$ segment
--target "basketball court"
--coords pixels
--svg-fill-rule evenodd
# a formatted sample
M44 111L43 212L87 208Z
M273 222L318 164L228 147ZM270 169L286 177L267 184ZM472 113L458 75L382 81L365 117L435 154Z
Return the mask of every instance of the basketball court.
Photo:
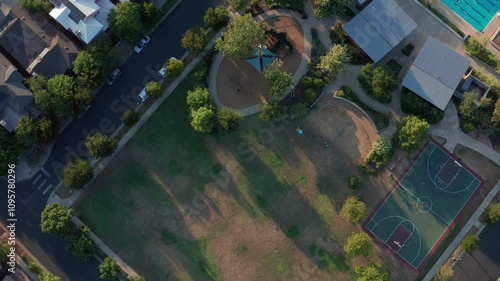
M389 248L394 253L414 269L419 269L432 254L453 225L455 220L482 184L482 179L463 164L455 159L449 152L434 141L431 141L425 145L409 168L395 186L393 190L369 218L364 226L367 232Z

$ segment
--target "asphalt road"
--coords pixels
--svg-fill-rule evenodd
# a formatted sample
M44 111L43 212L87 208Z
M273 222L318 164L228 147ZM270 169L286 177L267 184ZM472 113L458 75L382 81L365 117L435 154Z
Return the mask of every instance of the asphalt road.
M16 238L20 240L49 270L58 275L64 280L79 281L88 281L99 280L98 261L94 259L84 262L65 251L64 246L64 241L58 237L41 233L39 226L40 222L40 214L46 204L47 198L60 180L61 172L65 164L76 157L86 157L84 142L87 136L97 131L109 135L121 124L120 117L124 111L135 108L139 105L136 96L148 81L159 80L157 73L168 57L180 57L184 52L180 45L180 40L183 33L190 27L203 25L203 17L206 10L213 2L204 0L183 0L174 12L162 22L160 26L150 35L151 41L140 54L134 54L121 66L124 72L111 87L104 87L95 97L91 104L91 108L79 119L75 119L57 139L51 154L41 170L30 179L16 185L16 196L17 200L16 209ZM0 218L3 223L7 224L7 184L2 178L1 183L3 190L0 194L1 209Z

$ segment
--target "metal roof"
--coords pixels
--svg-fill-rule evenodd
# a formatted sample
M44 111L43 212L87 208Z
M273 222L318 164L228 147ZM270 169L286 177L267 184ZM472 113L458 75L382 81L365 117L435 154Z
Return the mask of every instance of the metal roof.
M440 109L444 110L450 99L464 75L470 64L469 60L433 37L429 37L404 79L402 85Z
M343 27L346 32L370 57L374 62L378 61L415 29L417 25L398 5L394 0L375 0L363 10Z

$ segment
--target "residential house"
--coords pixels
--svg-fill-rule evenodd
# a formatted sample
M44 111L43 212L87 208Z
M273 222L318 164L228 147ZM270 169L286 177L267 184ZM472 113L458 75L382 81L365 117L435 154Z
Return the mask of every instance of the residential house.
M40 113L36 108L34 104L34 99L33 95L23 83L24 82L24 78L10 62L4 56L0 55L0 125L4 127L8 132L13 132L17 126L21 118L26 115L37 117Z
M425 100L444 111L451 98L457 89L468 69L471 61L433 37L429 37L416 58L402 82L402 85Z
M111 9L116 6L108 0L50 0L55 7L50 13L50 16L56 20L65 28L72 32L82 41L87 44L93 41L97 36L99 34L108 28L107 17Z

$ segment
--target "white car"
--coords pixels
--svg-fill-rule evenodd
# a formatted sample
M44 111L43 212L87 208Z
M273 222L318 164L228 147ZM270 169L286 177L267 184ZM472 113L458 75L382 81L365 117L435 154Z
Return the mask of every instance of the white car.
M165 63L158 73L159 76L163 78L165 78L167 75L166 61ZM176 58L174 57L172 57L168 60L172 60L172 59L176 60Z
M146 88L144 88L137 96L138 99L142 102L144 102L148 97L147 93L146 92Z
M140 53L144 48L150 41L150 37L146 36L144 36L140 41L134 48L134 50L136 53Z
M113 71L108 77L107 82L106 80L107 85L111 86L117 78L121 75L123 71L119 68L118 67L113 70Z

